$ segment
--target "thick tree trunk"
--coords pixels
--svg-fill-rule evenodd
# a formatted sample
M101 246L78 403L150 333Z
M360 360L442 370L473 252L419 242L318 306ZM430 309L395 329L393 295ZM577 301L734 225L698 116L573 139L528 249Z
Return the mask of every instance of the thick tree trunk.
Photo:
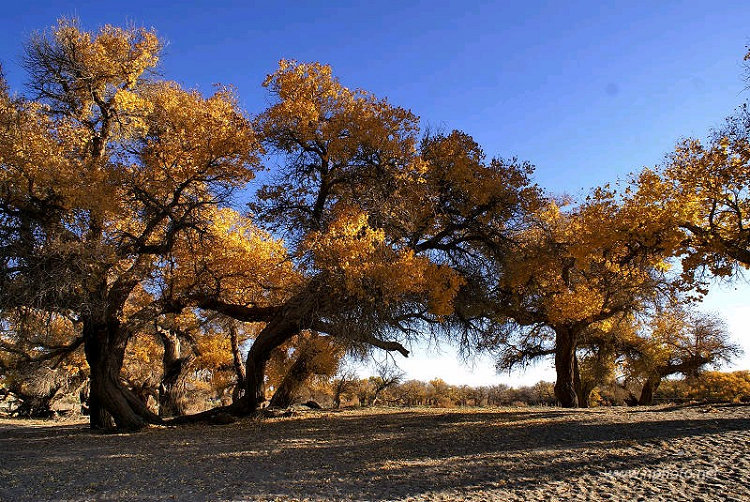
M265 400L265 374L267 364L273 350L281 345L299 332L299 325L296 317L289 317L284 314L269 322L266 326L257 336L248 353L245 366L245 384L244 395L230 406L230 412L240 416L252 414L261 407Z
M302 330L309 328L314 318L313 309L321 307L321 299L317 291L317 284L311 283L308 287L286 303L281 310L275 310L274 316L261 331L255 339L247 355L245 367L245 379L244 394L230 405L212 409L195 415L180 417L171 423L189 423L216 419L225 415L246 416L255 413L265 401L265 380L266 366L273 351ZM245 317L237 316L237 320L249 320Z
M90 391L88 402L88 410L90 425L91 429L103 430L107 430L116 428L116 424L114 419L112 416L100 402L98 397Z
M567 327L555 327L556 339L555 366L557 378L554 388L556 398L562 407L570 408L574 408L578 406L578 402L575 383L575 353L577 342L576 332L572 329Z
M163 330L159 332L164 348L163 361L163 374L159 389L159 417L174 416L179 416L185 414L185 408L183 400L184 390L181 385L184 372L190 361L190 357L181 357L181 344L177 335Z
M257 336L248 353L245 366L245 395L231 406L231 413L242 415L254 413L265 401L265 374L268 361L273 351L301 331L308 328L314 316L313 312L316 307L320 307L321 299L317 287L317 283L310 283L308 287L293 298L284 306L283 310L272 319Z
M150 423L160 423L159 417L150 412L144 403L120 383L120 375L128 338L121 333L119 324L115 322L101 323L84 319L83 328L85 354L90 368L90 384L89 407L91 428L102 429L110 428L113 420L116 427L123 430L137 430Z
M649 405L653 404L654 395L658 388L661 382L661 377L657 375L658 376L650 376L644 384L638 404L641 405Z
M256 338L256 342L248 353L246 364L246 376L244 394L240 399L235 402L237 410L242 414L249 414L254 412L262 406L265 401L265 374L267 363L270 357L271 351L276 347L264 347L256 346L259 340Z

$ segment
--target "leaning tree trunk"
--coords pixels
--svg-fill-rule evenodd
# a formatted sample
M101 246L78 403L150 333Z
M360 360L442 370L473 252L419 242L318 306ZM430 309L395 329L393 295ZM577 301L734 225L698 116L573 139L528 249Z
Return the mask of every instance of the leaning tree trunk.
M266 366L273 350L277 348L299 332L299 323L286 316L280 315L269 322L256 338L247 355L244 395L229 405L215 408L193 415L187 415L175 418L169 423L178 424L222 420L228 415L241 416L251 415L257 411L265 401L265 374Z
M245 367L245 394L230 407L230 411L237 415L246 415L254 413L265 401L265 379L266 367L273 351L301 331L308 328L314 317L313 311L321 306L322 299L318 293L317 283L313 282L306 288L291 299L277 315L266 324L254 341L247 355Z
M333 398L333 404L335 409L339 409L341 405L341 399L344 392L350 384L345 375L342 376L335 384Z
M290 406L303 383L314 373L314 360L321 352L312 346L301 350L300 353L288 370L281 383L270 401L269 406L280 408L286 408Z
M128 337L123 333L118 321L102 322L84 319L83 326L84 345L87 361L90 368L90 383L89 406L91 427L95 429L109 429L113 423L120 430L137 430L150 423L160 423L159 417L150 412L144 403L138 399L135 395L121 384L120 377Z
M658 388L661 382L661 377L657 376L649 376L644 384L638 404L641 405L649 405L653 404L654 395Z
M315 318L314 310L321 307L322 299L318 293L318 282L314 282L288 301L267 323L254 340L247 355L245 367L245 379L244 394L230 405L216 408L194 415L179 417L171 423L188 423L216 419L225 414L230 414L236 416L246 416L255 413L265 401L265 381L266 367L273 351L302 330L311 328ZM249 321L245 316L240 315L234 319Z
M561 406L568 408L573 408L578 406L578 402L575 383L575 354L577 342L577 337L574 330L566 327L555 328L556 337L555 366L557 378L554 388L555 395Z
M273 350L281 345L299 332L299 323L294 321L299 318L281 315L267 324L265 328L258 334L248 353L245 366L245 384L244 395L232 404L229 409L231 413L242 416L254 413L265 401L265 379L266 367Z

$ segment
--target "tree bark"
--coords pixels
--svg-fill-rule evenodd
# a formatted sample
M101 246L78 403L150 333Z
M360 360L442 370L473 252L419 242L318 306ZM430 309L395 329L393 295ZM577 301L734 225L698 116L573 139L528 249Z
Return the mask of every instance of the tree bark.
M183 396L184 392L180 385L185 371L190 362L191 357L181 357L181 344L178 336L174 333L163 330L159 330L159 334L163 344L164 349L163 360L163 374L159 389L159 417L174 416L179 416L185 414L185 406L183 400Z
M589 408L589 395L593 389L581 379L579 363L577 355L574 355L574 383L579 407L584 408Z
M316 348L308 347L301 350L300 353L290 367L272 398L268 406L282 408L286 408L290 406L303 383L314 373L313 361L320 353Z
M299 332L299 325L296 317L289 317L283 314L270 321L258 335L248 353L245 366L245 382L244 395L230 406L230 412L241 416L251 414L258 410L265 401L265 376L266 366L273 350L281 345Z
M247 316L243 314L244 308L237 312L225 309L220 311L240 321L251 322L260 320L267 321L266 326L258 334L248 352L246 360L244 394L230 405L216 408L193 415L179 417L169 422L176 424L210 421L224 415L245 416L251 415L257 411L265 401L265 379L266 367L273 351L303 329L309 329L313 316L313 310L321 302L315 284L310 284L307 288L291 299L281 308L275 308L266 310L271 319L255 319L255 309L250 310Z
M644 385L638 403L640 405L649 405L653 404L654 395L658 388L661 382L661 377L657 375L653 376L649 376Z
M556 338L555 365L557 379L554 388L556 398L562 407L569 408L574 408L578 406L578 402L575 385L575 353L577 342L576 331L568 327L555 327Z
M240 415L253 414L265 401L265 374L268 361L274 349L280 346L302 330L310 328L315 317L314 310L319 307L322 299L319 293L318 283L313 281L304 289L288 301L281 310L277 312L257 336L248 353L245 366L245 395L237 401L230 407L232 413Z
M245 367L242 361L239 343L239 339L236 327L232 325L229 329L230 333L230 338L234 369L237 377L237 382L233 391L232 399L233 403L238 401L242 397L246 383L246 378Z
M85 318L83 324L84 347L90 370L90 393L89 398L90 426L95 429L111 429L112 422L120 430L138 430L150 423L161 423L159 417L149 411L145 404L120 383L120 376L128 337L123 333L118 321L100 322Z

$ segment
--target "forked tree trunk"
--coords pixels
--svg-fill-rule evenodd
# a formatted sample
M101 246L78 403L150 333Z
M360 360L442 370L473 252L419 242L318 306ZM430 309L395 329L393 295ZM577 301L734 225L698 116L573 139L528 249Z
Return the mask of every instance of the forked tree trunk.
M177 424L192 423L222 419L225 415L244 416L251 415L257 411L265 401L265 374L266 366L273 350L277 348L299 332L298 318L279 315L267 324L263 330L257 336L248 353L245 368L246 373L244 394L230 405L218 407L200 413L175 418L170 423Z
M333 397L333 404L335 409L339 409L341 405L341 400L344 393L351 384L351 380L348 380L348 375L344 374L335 383Z
M318 293L317 283L310 283L307 288L288 301L281 310L268 322L255 339L248 352L245 367L245 378L244 395L228 406L224 406L193 415L180 417L171 423L190 423L215 419L221 415L228 414L236 416L246 416L255 413L265 401L265 381L266 367L273 351L302 330L309 329L315 317L313 313L316 308L321 308L321 303L323 299ZM240 315L237 320L249 320Z
M562 407L573 408L578 406L578 402L575 383L575 353L577 342L576 332L572 329L567 327L555 327L556 339L555 364L557 379L554 388L555 396Z
M653 404L654 395L658 388L661 382L661 377L657 375L655 376L650 376L644 384L638 404L641 405L649 405Z
M315 309L320 307L321 299L318 293L317 283L310 283L308 287L289 301L280 313L275 316L260 332L253 343L247 355L245 367L245 394L229 408L233 414L244 415L254 413L265 401L265 379L266 367L273 351L304 329L309 327Z
M121 332L118 322L107 323L84 320L83 329L85 354L90 368L90 385L89 406L91 427L95 429L110 429L113 423L120 430L137 430L150 423L160 423L159 417L150 412L144 403L138 399L135 395L121 384L120 377L128 337Z

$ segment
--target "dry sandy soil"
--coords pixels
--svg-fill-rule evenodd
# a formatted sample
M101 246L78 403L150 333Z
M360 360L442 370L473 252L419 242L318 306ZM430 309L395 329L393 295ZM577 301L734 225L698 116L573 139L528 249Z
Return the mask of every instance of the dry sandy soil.
M96 434L82 424L0 420L0 500L526 500L750 500L750 406L716 407L569 410L555 409L432 410L428 409L303 412L290 418L243 421L227 425L156 428L135 434Z

